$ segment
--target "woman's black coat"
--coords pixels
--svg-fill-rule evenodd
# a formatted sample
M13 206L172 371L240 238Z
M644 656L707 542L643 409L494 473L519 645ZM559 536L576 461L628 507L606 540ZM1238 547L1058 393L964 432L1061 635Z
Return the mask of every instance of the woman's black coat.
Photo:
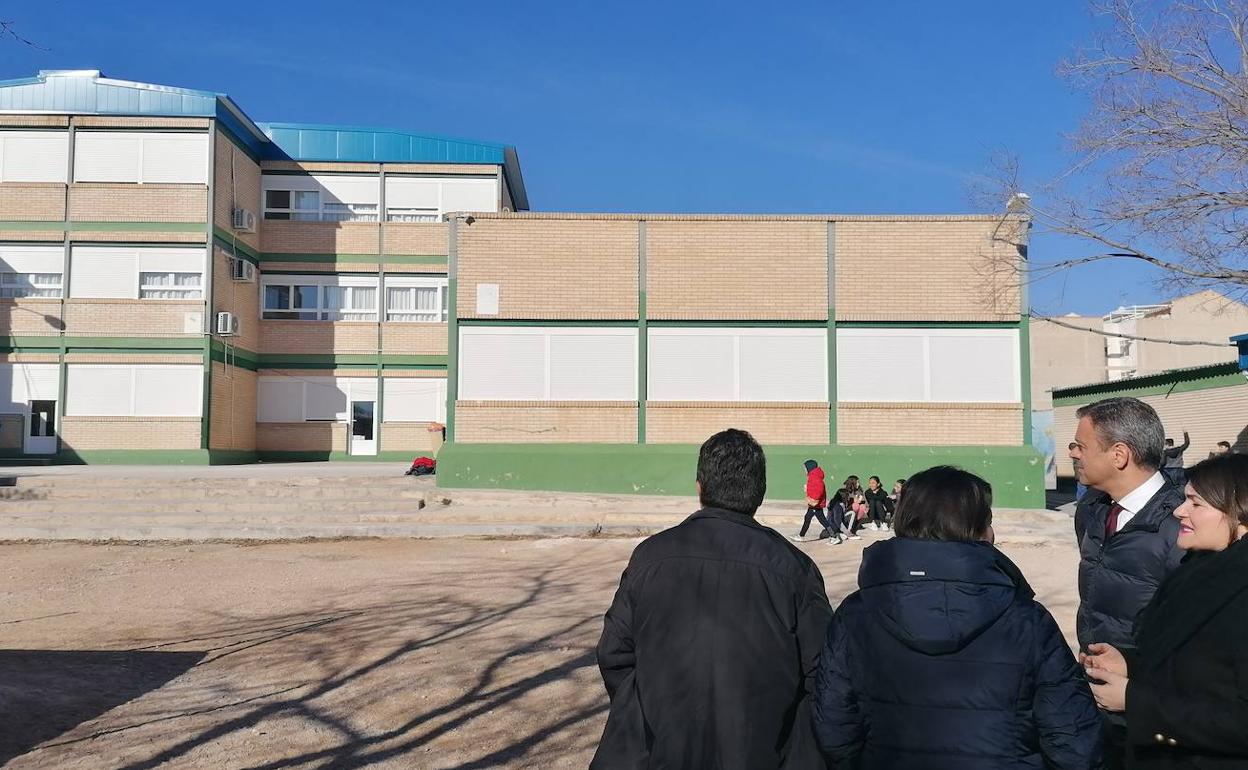
M1248 539L1241 539L1223 552L1191 554L1167 580L1141 616L1136 634L1137 650L1128 657L1129 678L1126 706L1129 745L1128 766L1134 768L1248 768Z

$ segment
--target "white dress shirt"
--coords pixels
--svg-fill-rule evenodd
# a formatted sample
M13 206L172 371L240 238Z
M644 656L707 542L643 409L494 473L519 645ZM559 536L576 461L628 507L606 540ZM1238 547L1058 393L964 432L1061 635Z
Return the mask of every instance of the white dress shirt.
M1122 510L1118 516L1116 532L1121 531L1131 520L1161 489L1165 484L1165 479L1162 473L1158 471L1141 485L1123 497L1122 500L1116 501Z

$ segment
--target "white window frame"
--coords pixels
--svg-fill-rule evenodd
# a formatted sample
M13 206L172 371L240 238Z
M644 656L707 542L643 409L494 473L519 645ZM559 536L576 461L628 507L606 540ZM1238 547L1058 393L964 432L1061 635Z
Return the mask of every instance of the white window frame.
M838 342L851 337L877 338L882 337L920 337L922 341L922 374L923 394L921 402L936 402L932 394L932 374L931 341L936 338L963 338L1008 339L1011 343L1012 359L1010 363L1013 387L1010 399L941 399L938 403L1018 403L1022 401L1021 364L1021 346L1018 328L900 328L856 327L837 329ZM896 399L864 401L844 398L841 394L846 389L838 385L838 393L842 401L864 403L893 403L909 401ZM974 368L982 365L983 361L976 361L973 356L967 355L968 378L975 376ZM841 372L841 360L837 360L837 375Z
M304 322L321 321L351 323L376 323L379 317L382 292L379 286L378 276L302 275L268 275L261 278L259 310L261 319L273 321L299 321ZM331 314L343 314L342 308L330 308L326 306L326 288L344 288L350 296L354 289L372 289L374 300L371 308L355 310L347 309L346 313L367 316L367 318L339 319L327 317ZM295 287L315 286L317 298L315 308L294 308ZM290 290L287 308L270 308L267 304L268 288L285 286ZM270 318L266 313L299 313L314 314L316 318Z
M57 299L62 298L64 284L62 272L41 271L37 272L0 272L0 300L28 299ZM56 284L35 284L30 277L37 276L56 276ZM19 293L28 291L55 291L55 294L41 294Z
M378 222L381 215L380 175L363 174L330 176L350 176L368 179L378 184L378 198L376 202L328 201L326 193L331 191L315 174L295 174L289 175L268 173L262 176L262 219L270 221ZM318 202L315 208L299 207L273 207L268 204L270 192L287 192L293 205L295 193L315 194ZM273 217L269 214L285 214L285 217ZM283 178L288 182L284 185L279 180Z
M556 400L551 397L551 340L553 336L612 336L627 337L632 340L632 391L629 397L621 399L559 397L559 401L636 401L638 396L637 373L639 369L639 334L637 327L544 327L538 326L508 327L460 326L459 331L459 350L464 350L464 338L471 335L512 336L530 336L541 333L544 340L543 354L544 360L543 391L541 397L533 400L546 401ZM461 376L458 380L458 400L531 400L527 399L482 399L464 393L465 379Z
M416 223L423 222L439 222L442 218L442 212L436 208L398 207L386 207L386 222Z
M386 322L423 324L446 323L448 319L449 307L449 282L447 278L427 277L394 277L386 276L384 290L385 316ZM436 318L430 320L408 319L398 319L391 317L396 313L408 315L415 314L405 310L392 310L389 306L389 293L390 289L434 289L436 294L435 311Z
M652 327L648 329L650 341L665 336L681 336L732 337L732 379L731 396L727 401L744 401L741 395L741 338L756 336L775 336L779 330L787 336L820 339L823 343L818 346L821 356L818 360L794 362L794 366L809 367L823 374L823 398L818 400L798 399L784 399L778 403L828 403L827 357L826 328L791 327ZM666 400L653 396L655 390L653 376L655 369L652 365L647 365L647 388L650 400L657 401ZM654 349L648 345L648 352ZM775 399L763 399L770 402Z
M147 301L170 301L203 300L203 272L184 271L163 271L139 270L138 275L139 279L138 298ZM145 284L144 275L162 275L170 277L176 283L166 284ZM193 275L198 277L198 283L194 285L182 284L176 284L177 275ZM144 291L174 292L182 295L175 297L144 297Z
M265 188L264 193L263 219L270 221L321 221L321 195L319 190L296 190L273 188ZM296 193L302 193L316 196L317 204L314 208L296 208L292 206L286 208L269 206L268 197L270 192L284 192L291 197L292 204ZM277 214L286 214L286 217L270 217L270 213Z

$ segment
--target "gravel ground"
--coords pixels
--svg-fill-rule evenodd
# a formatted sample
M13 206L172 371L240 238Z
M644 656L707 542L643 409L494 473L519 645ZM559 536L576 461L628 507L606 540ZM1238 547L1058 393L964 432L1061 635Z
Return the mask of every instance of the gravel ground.
M607 704L592 654L604 612L636 540L559 540L311 541L250 546L229 544L155 545L12 544L1 546L3 577L0 634L0 763L17 770L292 768L584 768L602 729ZM1070 537L1045 545L1005 546L1072 639L1077 555ZM833 548L818 542L802 546L819 561L834 603L852 590L862 547L869 540Z

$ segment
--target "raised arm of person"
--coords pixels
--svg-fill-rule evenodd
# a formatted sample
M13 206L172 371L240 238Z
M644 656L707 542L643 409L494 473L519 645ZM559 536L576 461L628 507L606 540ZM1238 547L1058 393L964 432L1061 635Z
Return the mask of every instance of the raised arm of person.
M629 571L625 569L612 604L605 615L603 631L597 647L597 660L609 698L613 699L621 685L633 671L636 665L635 644L632 628L632 607L629 592Z
M818 672L814 703L814 721L817 740L826 757L836 762L838 766L853 767L853 763L862 752L866 735L866 725L850 675L854 663L849 658L848 634L842 625L842 613L838 612L833 617L828 627Z
M1090 690L1077 663L1051 614L1037 603L1036 674L1036 690L1033 710L1042 751L1048 767L1063 770L1085 770L1099 767L1101 755L1101 718Z

